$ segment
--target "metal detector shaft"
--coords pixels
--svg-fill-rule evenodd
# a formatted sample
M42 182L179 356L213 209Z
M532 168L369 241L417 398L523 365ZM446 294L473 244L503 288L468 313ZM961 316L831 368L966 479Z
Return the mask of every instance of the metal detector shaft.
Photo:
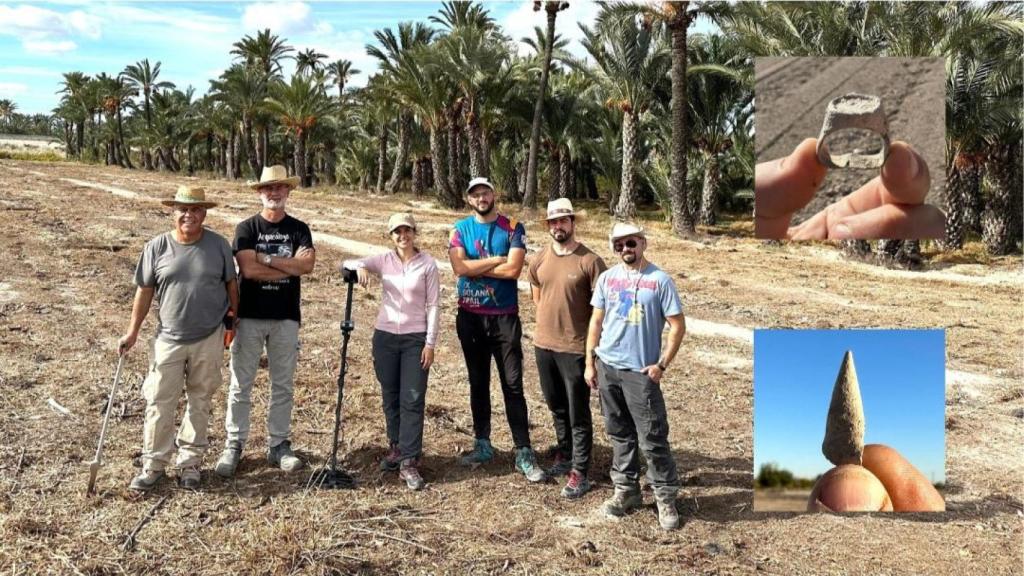
M337 398L335 410L335 423L330 467L332 471L337 471L337 455L341 418L341 409L344 392L344 382L347 369L347 349L351 333L354 327L351 319L354 282L347 282L347 288L345 314L340 327L342 334L341 360L337 382Z
M87 494L93 494L95 491L95 484L98 471L102 463L102 452L110 415L113 405L114 400L125 355L122 352L119 356L114 378L110 393L107 400L107 404L94 459L90 464L90 476L87 490Z

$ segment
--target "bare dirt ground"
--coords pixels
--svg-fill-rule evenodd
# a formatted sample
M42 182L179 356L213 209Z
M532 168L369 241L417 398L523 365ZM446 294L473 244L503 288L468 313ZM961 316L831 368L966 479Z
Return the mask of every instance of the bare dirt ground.
M804 139L818 137L829 100L851 92L879 96L886 114L891 139L907 141L924 157L930 169L931 183L925 202L942 207L945 195L944 147L945 127L945 71L942 59L928 58L800 57L796 58L757 58L755 63L756 127L756 155L758 163L786 156ZM856 190L878 174L878 170L832 169L812 201L794 217L794 224L801 222L837 199Z
M753 495L753 508L755 512L806 512L808 499L811 493L810 489L805 490L785 489L755 489Z
M1024 418L1021 258L994 259L989 265L928 264L923 272L896 271L841 260L828 244L770 246L724 234L699 242L673 240L662 223L651 223L651 259L672 274L684 300L691 330L664 384L674 448L684 483L680 506L686 526L671 535L657 529L653 507L616 522L592 513L609 494L610 447L596 418L595 491L576 503L560 500L558 484L530 485L512 469L511 442L495 382L495 441L500 455L493 464L471 472L456 466L457 454L471 444L468 387L454 327L453 277L443 271L444 309L439 349L427 399L425 474L430 489L413 494L376 468L384 449L384 422L368 349L378 292L357 290L342 452L362 484L358 491L306 492L305 477L268 469L262 461L267 376L261 373L253 410L254 436L236 479L225 482L207 471L201 492L180 491L169 481L141 500L125 490L140 450L143 401L139 389L148 364L143 343L130 354L115 406L96 498L86 499L83 492L116 359L113 346L127 324L135 262L146 240L171 228L170 216L155 200L169 196L184 177L64 163L0 162L0 290L0 573L59 573L339 573L864 574L1014 574L1021 565ZM751 330L760 327L947 327L947 512L942 514L816 515L753 512ZM317 232L319 266L303 283L302 353L297 373L294 445L316 466L328 456L333 417L343 285L334 269L338 260L385 243L382 225L390 211L410 208L424 224L420 244L443 260L447 226L463 214L439 209L423 198L294 192L289 209ZM235 222L257 211L256 198L242 184L195 178L223 205L210 211L206 224L230 238ZM525 379L535 447L553 444L551 421L540 393L531 352L534 309L523 297ZM582 239L608 260L607 221L596 207L581 228ZM213 407L211 466L222 440L225 384ZM140 531L133 551L121 549L125 536L163 495L169 498ZM545 236L532 218L525 218L534 248ZM71 412L66 416L47 404L50 398ZM151 316L143 329L149 339L156 322Z

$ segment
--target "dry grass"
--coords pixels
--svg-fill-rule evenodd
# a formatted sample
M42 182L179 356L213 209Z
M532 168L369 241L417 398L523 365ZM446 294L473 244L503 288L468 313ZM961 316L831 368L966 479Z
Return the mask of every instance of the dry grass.
M361 484L356 491L318 492L305 490L305 474L285 475L263 465L266 374L260 373L253 413L253 437L236 479L227 482L205 473L201 492L184 492L167 483L142 499L127 492L141 441L141 383L147 363L144 345L131 354L117 398L95 499L83 496L115 359L112 349L129 313L134 263L145 241L171 226L164 210L146 198L167 196L184 177L107 168L5 161L0 164L0 222L9 232L0 241L0 478L0 573L330 574L462 573L739 574L834 574L847 573L1010 574L1019 568L1021 529L1021 419L1013 414L1020 405L1022 318L1019 264L996 262L983 271L952 266L910 277L833 259L824 247L775 246L722 234L698 242L670 240L665 225L651 222L651 258L674 276L691 318L746 327L947 326L949 368L978 375L978 379L950 384L947 471L949 513L934 515L832 516L752 512L751 348L741 340L691 333L664 386L672 426L671 437L685 486L680 506L686 525L674 534L660 532L650 507L617 523L593 514L609 489L610 450L598 417L594 468L595 492L576 502L562 501L556 484L530 485L512 470L511 443L500 400L494 399L494 441L500 450L495 463L471 472L455 465L458 452L471 444L467 383L454 325L453 278L444 274L444 314L439 348L428 391L424 472L430 489L413 494L375 466L385 447L379 394L370 363L369 336L378 301L376 292L357 291L341 453ZM337 370L342 287L333 267L345 254L321 242L317 270L304 281L302 352L296 376L295 446L316 467L328 456ZM445 226L461 214L424 207L422 199L300 192L292 200L293 213L321 233L372 243L383 242L377 226L395 208L412 206L425 229L420 242L434 256L444 256ZM200 179L225 206L210 211L208 225L230 237L234 221L256 210L253 195L239 183ZM535 446L542 448L554 442L530 352L534 311L524 303L525 378ZM582 227L582 239L606 258L607 219L595 206ZM71 184L65 178L95 182L140 193L138 201ZM213 403L212 444L223 442L224 392ZM133 550L123 549L125 537L164 495L168 499L139 530ZM544 233L531 215L523 214L533 244L543 243ZM957 279L980 275L994 280L980 287ZM50 397L72 412L64 416L46 405ZM150 317L143 331L151 336L155 321Z

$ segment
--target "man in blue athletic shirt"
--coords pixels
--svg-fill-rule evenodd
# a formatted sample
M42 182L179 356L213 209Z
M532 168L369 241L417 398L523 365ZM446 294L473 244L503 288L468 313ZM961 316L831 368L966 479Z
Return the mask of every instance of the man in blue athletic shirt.
M532 482L544 481L546 475L537 464L530 440L527 405L523 391L521 338L522 332L518 309L518 279L525 260L525 228L513 219L497 213L494 186L485 178L473 178L466 189L467 200L476 213L456 222L449 241L449 256L454 272L458 277L458 310L456 328L463 349L470 382L470 399L476 440L473 450L462 458L462 464L475 467L488 462L494 457L491 444L490 369L492 356L497 365L508 421L515 446L516 468Z

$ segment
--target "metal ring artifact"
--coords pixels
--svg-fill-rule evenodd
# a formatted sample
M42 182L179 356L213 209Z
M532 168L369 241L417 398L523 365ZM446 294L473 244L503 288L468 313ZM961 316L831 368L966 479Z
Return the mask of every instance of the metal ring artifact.
M865 169L880 168L884 163L888 155L890 143L886 118L880 98L874 96L851 93L831 100L828 105L820 134L817 141L816 152L818 160L824 165L830 168L852 168ZM881 148L876 154L862 154L858 150L845 154L832 154L829 149L829 141L838 133L847 130L864 130L872 132L881 139Z

